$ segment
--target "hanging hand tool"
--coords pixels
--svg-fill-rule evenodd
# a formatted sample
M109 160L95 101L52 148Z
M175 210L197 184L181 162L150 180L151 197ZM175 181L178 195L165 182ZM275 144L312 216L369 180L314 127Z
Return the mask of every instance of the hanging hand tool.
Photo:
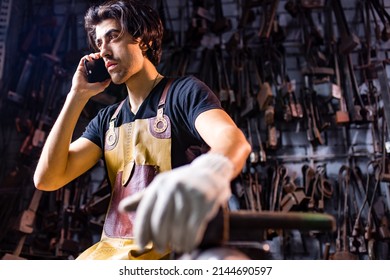
M22 235L18 242L17 246L12 254L5 254L2 259L6 260L25 259L21 257L20 258L27 236L33 232L36 218L36 213L38 209L43 192L37 189L35 189L29 205L27 209L23 211L19 219L16 229L17 230L22 233Z
M383 29L381 33L381 37L380 38L385 42L389 40L390 38L390 16L383 4L383 5L380 4L378 0L371 0L373 1L369 1L372 6L376 11L382 23L383 27Z
M352 198L349 202L353 203L353 208L354 212L350 214L355 218L351 220L351 226L352 228L351 235L349 238L349 248L352 253L359 253L359 254L367 252L367 248L364 236L362 233L362 212L366 209L368 190L368 185L366 190L364 190L363 182L362 181L361 172L359 168L354 165L351 169L351 186L356 188L351 189ZM360 194L360 196L364 196L364 199L362 203L361 197L357 196ZM367 216L368 211L369 210L365 211L365 216ZM360 204L360 207L357 205Z
M254 164L258 163L259 159L259 155L255 150L255 149L252 136L253 132L252 131L252 127L251 122L249 118L247 118L247 138L250 145L252 149L250 154L249 157L250 164Z
M215 19L211 27L211 31L217 34L220 34L231 30L232 28L232 23L230 19L224 16L223 10L223 6L221 0L214 0L214 9Z
M376 64L375 69L376 69L380 86L380 96L382 101L383 107L383 116L384 118L382 123L383 124L383 133L382 137L383 137L384 152L389 155L390 151L390 87L388 83L388 77L386 71L385 64L381 62ZM390 165L387 158L385 156L384 161L384 165L382 168L381 176L381 180L388 182L390 182Z
M258 64L254 61L253 62L255 75L258 85L259 89L257 94L256 97L257 103L261 111L265 111L268 107L272 105L274 101L274 98L272 90L269 82L265 81L263 83L263 79L260 74L259 68L260 66L263 73L263 67ZM264 77L264 73L262 76Z
M263 1L262 6L263 13L262 16L263 18L260 30L258 34L261 39L265 39L266 40L270 38L271 32L275 25L275 20L277 9L279 4L279 0L275 0L277 1Z
M332 17L330 3L328 3L327 10L325 11L326 15L326 34L328 46L330 52L332 56L332 63L334 71L334 80L331 86L331 96L339 101L339 107L336 112L335 119L336 124L344 124L349 123L350 119L345 96L345 92L342 86L340 75L340 70L339 51L334 33Z
M303 89L302 87L302 92L301 97L302 95L304 109L306 114L307 126L307 137L310 142L315 145L323 145L325 142L321 134L321 132L318 126L318 120L316 110L314 103L316 99L316 93L311 89L309 85L305 84L307 85Z
M369 259L375 259L375 245L376 241L375 237L377 232L377 228L376 227L373 207L379 186L380 185L381 175L383 171L383 167L381 162L373 162L373 171L374 185L371 198L369 204L368 202L369 208L367 215L367 224L365 228L365 239L367 240L368 248L368 253Z
M350 32L344 10L340 0L332 0L331 3L331 7L333 10L336 20L340 36L340 40L339 49L340 54L344 54L349 53L353 50L360 44L360 40L359 39L354 33Z
M257 140L259 147L259 160L262 164L263 163L267 161L266 152L263 146L262 139L261 137L259 128L260 124L258 120L258 118L254 119L256 120L254 126L255 124L255 131Z
M256 98L253 94L253 90L252 86L251 77L250 65L253 64L249 61L254 58L250 57L246 57L245 66L244 64L245 90L246 94L245 95L245 106L242 110L240 116L243 118L247 117L252 116L258 112L258 108Z
M358 258L357 254L353 254L349 251L348 232L347 234L348 218L349 215L348 210L348 200L350 171L348 167L344 165L340 168L338 176L339 195L338 200L338 218L340 224L341 222L341 218L343 221L341 225L339 224L337 232L336 248L336 252L330 255L330 259L335 260L357 260ZM342 207L341 205L341 198L344 197L344 202ZM343 213L341 216L341 210L342 209ZM342 230L342 236L340 235Z
M297 211L306 211L308 205L309 199L306 195L303 187L299 186L297 186L292 178L288 176L284 186L282 186L283 190L283 196L280 203L281 205L280 207L282 212Z

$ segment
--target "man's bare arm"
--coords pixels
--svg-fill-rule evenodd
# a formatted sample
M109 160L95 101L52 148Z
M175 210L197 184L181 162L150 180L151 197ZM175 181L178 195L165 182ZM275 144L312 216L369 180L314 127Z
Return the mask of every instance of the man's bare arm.
M210 147L210 152L218 153L223 155L230 159L234 166L233 178L237 176L241 171L251 150L251 147L241 130L236 125L226 112L220 109L214 109L202 113L197 118L195 122L196 128L203 139Z
M44 146L34 174L34 184L38 189L51 191L59 188L76 178L89 169L100 159L102 151L99 147L85 138L81 138L71 143L72 136L79 117L85 105L91 97L103 91L109 84L110 80L100 83L87 83L86 76L83 66L84 59L91 59L92 55L81 59L72 81L72 87L67 97L63 107L46 141Z
M51 191L58 189L79 176L93 166L99 159L101 155L101 149L90 141L84 138L80 138L71 144L71 140L75 125L82 109L83 105L74 103L68 98L63 108L46 141L34 174L34 181L35 185L38 189Z

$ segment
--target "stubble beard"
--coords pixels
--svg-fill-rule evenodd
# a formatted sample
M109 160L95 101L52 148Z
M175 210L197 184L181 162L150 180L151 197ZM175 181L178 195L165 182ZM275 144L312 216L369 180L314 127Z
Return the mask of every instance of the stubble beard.
M116 71L111 74L110 72L111 79L113 83L119 85L117 84L121 84L125 82L126 80L127 73L122 71L118 71L117 73Z

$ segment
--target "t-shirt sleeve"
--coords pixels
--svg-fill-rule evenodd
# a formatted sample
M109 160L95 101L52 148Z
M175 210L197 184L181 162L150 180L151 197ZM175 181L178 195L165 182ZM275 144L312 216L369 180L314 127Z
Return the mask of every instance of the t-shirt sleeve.
M181 120L191 132L194 135L199 139L201 138L195 127L195 121L198 116L202 113L209 110L214 109L222 109L221 103L218 98L210 88L206 84L195 77L191 76L183 80L179 80L175 90L179 93L176 95L177 99L176 106L176 111L180 115L179 117Z
M92 119L86 127L81 137L85 138L91 141L100 147L103 147L102 138L101 126L98 124L101 124L101 113L99 113Z
M119 106L120 102L100 109L96 116L89 122L81 136L91 141L103 149L104 149L104 140L105 134L109 126L109 122L111 117L117 108Z

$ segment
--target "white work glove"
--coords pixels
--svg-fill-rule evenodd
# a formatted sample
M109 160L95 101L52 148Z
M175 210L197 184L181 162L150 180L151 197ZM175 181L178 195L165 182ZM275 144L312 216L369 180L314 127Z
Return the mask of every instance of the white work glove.
M151 240L157 250L171 249L177 252L190 252L199 245L203 237L207 224L217 213L220 207L226 203L231 195L230 183L234 168L233 163L223 155L212 153L207 153L196 158L192 163L158 175L146 189L142 195L142 199L136 211L136 216L134 226L134 237L137 244L142 248ZM137 195L124 198L119 205L119 211L123 212L134 210Z

